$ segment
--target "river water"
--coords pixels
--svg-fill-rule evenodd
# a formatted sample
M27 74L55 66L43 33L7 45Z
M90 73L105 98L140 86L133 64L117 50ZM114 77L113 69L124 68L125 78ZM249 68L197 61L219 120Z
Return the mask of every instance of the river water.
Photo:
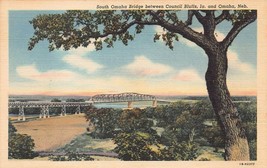
M98 108L117 108L121 109L128 108L128 103L126 102L118 102L116 103L95 103L94 106ZM138 102L133 102L132 105L133 108L141 108L152 107L152 101L140 101ZM168 103L158 103L158 105L163 105Z

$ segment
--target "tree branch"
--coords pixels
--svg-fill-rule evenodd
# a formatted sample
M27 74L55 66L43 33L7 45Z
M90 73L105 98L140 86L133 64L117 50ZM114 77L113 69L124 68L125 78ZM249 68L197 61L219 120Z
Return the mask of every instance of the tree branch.
M131 22L121 28L120 30L116 31L112 31L101 34L93 34L86 37L89 38L101 38L106 37L110 35L118 35L124 33L131 27L136 24L143 25L160 25L156 22L142 21L140 21L135 20Z
M149 14L153 16L158 22L157 26L158 25L159 25L163 27L169 31L172 32L177 33L181 35L185 38L195 43L201 47L204 48L208 47L208 46L210 42L204 35L200 33L195 31L186 25L185 23L181 22L177 23L175 26L167 22L158 16L155 12L151 11L149 11Z
M230 15L229 10L223 10L221 14L220 16L219 14L219 16L215 18L215 23L216 25L220 23L224 20L228 18Z
M257 13L256 10L253 10L249 16L247 16L247 18L242 21L235 22L235 24L234 25L225 38L221 43L226 47L229 47L230 46L232 42L242 29L244 28L251 23L255 21L257 17Z
M204 21L204 17L201 15L199 11L194 11L194 13L199 22L203 25Z
M188 10L188 18L185 22L186 27L187 26L192 24L193 16L195 15L198 20L202 25L203 23L203 16L198 12L200 11L192 10Z

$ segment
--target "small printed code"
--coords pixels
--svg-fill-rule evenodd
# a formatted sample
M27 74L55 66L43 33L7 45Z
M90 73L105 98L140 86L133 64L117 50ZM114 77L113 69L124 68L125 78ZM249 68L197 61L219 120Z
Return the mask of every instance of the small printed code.
M243 163L239 163L239 165L245 166L249 166L247 165L251 166L256 164L253 162L241 162Z

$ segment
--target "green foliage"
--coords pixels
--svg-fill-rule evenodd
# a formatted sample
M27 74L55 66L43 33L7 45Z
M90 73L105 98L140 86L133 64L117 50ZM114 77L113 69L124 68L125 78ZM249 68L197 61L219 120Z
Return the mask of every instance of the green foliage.
M157 120L157 126L162 127L166 127L170 125L175 123L176 121L177 116L179 116L182 112L187 111L190 109L190 103L186 103L181 101L179 102L173 103L169 105L161 106L156 107L155 110L155 117Z
M205 128L203 132L203 135L211 145L211 146L215 147L215 152L219 151L218 150L218 148L223 148L225 145L225 140L224 136L225 137L222 131L221 132L221 128L216 124L211 125L213 126L207 127Z
M68 50L71 48L86 47L89 45L94 45L97 51L103 49L103 42L109 48L114 46L114 42L121 41L124 45L128 45L128 42L134 40L136 35L142 33L142 32L146 25L159 25L164 27L164 32L154 34L154 42L161 38L170 49L173 49L173 42L178 40L178 33L183 35L188 28L187 21L182 20L179 15L179 11L163 10L120 10L122 11L108 10L91 11L83 10L71 10L61 14L47 14L39 15L30 21L35 31L33 36L30 40L28 49L31 50L40 41L47 39L49 43L49 50L51 51L55 49L64 48L64 50ZM238 10L236 11L216 11L221 13L223 20L231 21L234 26L238 26L248 20L252 20L256 18L256 10ZM192 41L192 37L183 36ZM215 11L203 12L202 10L202 14ZM167 30L165 23L169 25ZM191 19L189 15L187 19ZM201 11L194 11L199 13ZM132 26L134 30L131 29Z
M119 119L118 124L119 129L123 132L128 132L126 133L138 131L154 134L152 135L156 135L156 131L152 129L153 124L153 120L146 117L145 110L144 110L137 108L133 108L135 109L127 110L123 110Z
M167 147L162 150L161 151L161 156L163 160L184 160L182 161L194 160L200 155L199 150L199 146L197 143L190 141L183 141L179 143L174 141L173 141L171 145Z
M9 122L9 130L8 149L8 153L9 159L31 159L37 156L38 154L33 151L35 144L34 145L34 140L29 136L25 134L22 134L16 133L17 131L16 129L10 121Z
M156 131L152 128L153 124L153 120L152 119L148 119L146 116L145 110L142 110L138 108L133 109L129 110L123 110L108 108L102 108L98 109L94 107L93 107L86 112L86 119L92 124L93 124L95 129L93 133L93 136L99 138L111 138L115 136L118 132L128 132L139 131L151 133L156 136Z
M251 141L255 139L257 135L257 102L255 101L251 101L253 102L241 103L237 103L236 105L239 112L241 118L243 122L242 123L243 126L246 131L246 135L248 139L248 141Z
M145 17L145 11L114 11L110 10L106 11L97 11L93 12L87 11L78 11L72 10L62 14L57 14L39 15L30 22L33 26L35 30L34 36L31 39L29 45L29 49L32 49L37 42L48 38L49 44L50 42L49 49L51 51L62 47L66 50L68 50L72 47L77 48L80 46L86 47L90 44L93 44L98 51L102 49L103 42L107 44L107 47L113 47L113 42L118 41L116 40L122 41L123 45L128 45L128 41L133 40L134 36L127 30L128 26L127 21L131 20ZM138 24L136 27L136 34L141 33L143 26ZM126 31L122 31L121 28L125 28ZM105 39L101 39L101 36L106 37Z
M12 159L31 159L37 156L37 155L33 150L35 145L33 139L29 136L25 134L18 134L16 133L9 137L8 148L9 158Z
M13 124L12 124L10 120L9 119L8 125L8 129L9 137L13 135L17 132L17 130Z
M131 161L136 160L134 161L141 160L158 160L160 159L159 154L160 150L159 152L160 147L156 140L150 134L142 132L133 132L129 133L121 133L117 135L114 139L116 145L117 145L114 150L117 153L119 158L123 160Z
M210 101L211 100L207 100L205 99L203 100L195 102L197 103L192 104L192 106L189 111L193 114L198 116L204 119L214 119L215 115L212 105Z
M186 102L179 102L164 106L160 106L153 108L139 109L139 108L123 110L106 109L102 108L102 109L91 108L86 114L86 118L91 121L95 127L94 136L103 138L108 137L113 138L117 146L114 151L119 154L120 159L125 160L195 160L199 155L199 148L200 142L205 145L210 145L214 147L216 152L219 148L223 148L225 144L224 136L220 128L215 119L214 113L210 102L205 100L206 101ZM236 104L241 116L249 138L250 151L251 159L256 159L256 102L248 103L241 102L241 103ZM157 132L154 130L155 124L163 129L161 136L157 135Z
M184 141L180 143L174 142L169 146L165 147L157 141L153 136L148 133L140 132L133 132L129 133L121 133L117 135L114 139L116 146L114 150L119 156L120 159L125 160L136 160L134 161L143 160L195 160L199 155L198 151L199 147L196 143L190 141L186 142Z
M249 142L250 156L250 160L257 160L257 143L255 138L254 140L253 140Z
M184 103L180 102L173 104L169 107L164 107L168 110L163 110L162 113L164 116L168 116L168 118L159 118L159 120L163 120L161 122L165 120L165 124L164 131L162 134L161 139L162 143L166 145L170 145L171 144L173 140L186 141L190 140L190 138L193 138L198 139L202 137L203 131L205 127L204 123L208 118L212 118L213 116L212 111L213 113L210 103L203 101L199 101L201 102L193 103ZM163 117L162 115L159 116Z
M242 125L244 128L246 132L246 135L248 139L250 151L250 159L252 160L256 160L257 158L257 102L255 101L250 101L252 102L242 103L237 103L237 108L240 114L240 116L242 120Z
M50 155L49 160L56 161L93 161L94 159L89 155L76 153L70 152L69 151L66 155L62 156L51 156Z
M94 133L93 131L93 136L99 138L113 138L116 133L116 128L118 128L118 119L120 115L122 112L122 110L115 109L111 108L102 108L98 109L94 107L92 107L85 113L85 117L89 123L93 124L95 128Z
M146 118L155 119L156 118L155 113L155 109L158 107L146 107L144 111L143 109L143 116L144 114Z
M177 160L195 160L199 155L198 151L199 149L199 145L191 141L185 142L187 141L184 141L180 143L174 143L171 145L169 150L173 153L174 159Z
M246 21L244 20L249 20L247 19L251 18L251 13L255 13L255 11L249 10L237 10L230 12L230 14L228 18L228 20L230 20L231 21L233 25L237 24L241 24L239 23Z

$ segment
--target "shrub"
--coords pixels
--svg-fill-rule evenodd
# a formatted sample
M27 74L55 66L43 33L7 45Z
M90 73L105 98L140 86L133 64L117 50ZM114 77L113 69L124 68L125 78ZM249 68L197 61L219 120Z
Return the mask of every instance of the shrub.
M118 126L118 119L122 111L122 110L115 109L109 108L102 108L98 109L94 107L92 107L85 113L85 117L89 123L94 125L94 132L91 134L96 138L112 138L117 133L116 129Z
M37 156L37 155L33 150L35 144L34 143L33 139L29 136L25 134L17 134L17 133L9 137L9 141L8 145L9 145L8 151L9 155L9 158L20 159L31 159Z
M184 141L180 143L174 142L169 148L170 154L171 152L174 157L174 160L195 160L199 155L199 151L198 153L199 147L199 145L197 143L189 141Z
M75 153L71 152L68 153L63 156L51 156L50 155L49 160L56 161L90 161L94 160L90 155L82 154Z
M17 130L16 129L12 124L9 120L9 130L8 149L8 153L9 159L31 159L39 155L33 151L35 144L34 145L34 140L29 135L16 133Z
M117 135L114 139L116 145L117 145L114 150L118 155L119 159L130 161L143 160L160 160L159 155L160 149L159 151L159 146L153 137L149 133L139 132L133 132L131 133L121 133Z
M250 160L257 160L257 145L256 140L251 141L249 142L250 156Z

